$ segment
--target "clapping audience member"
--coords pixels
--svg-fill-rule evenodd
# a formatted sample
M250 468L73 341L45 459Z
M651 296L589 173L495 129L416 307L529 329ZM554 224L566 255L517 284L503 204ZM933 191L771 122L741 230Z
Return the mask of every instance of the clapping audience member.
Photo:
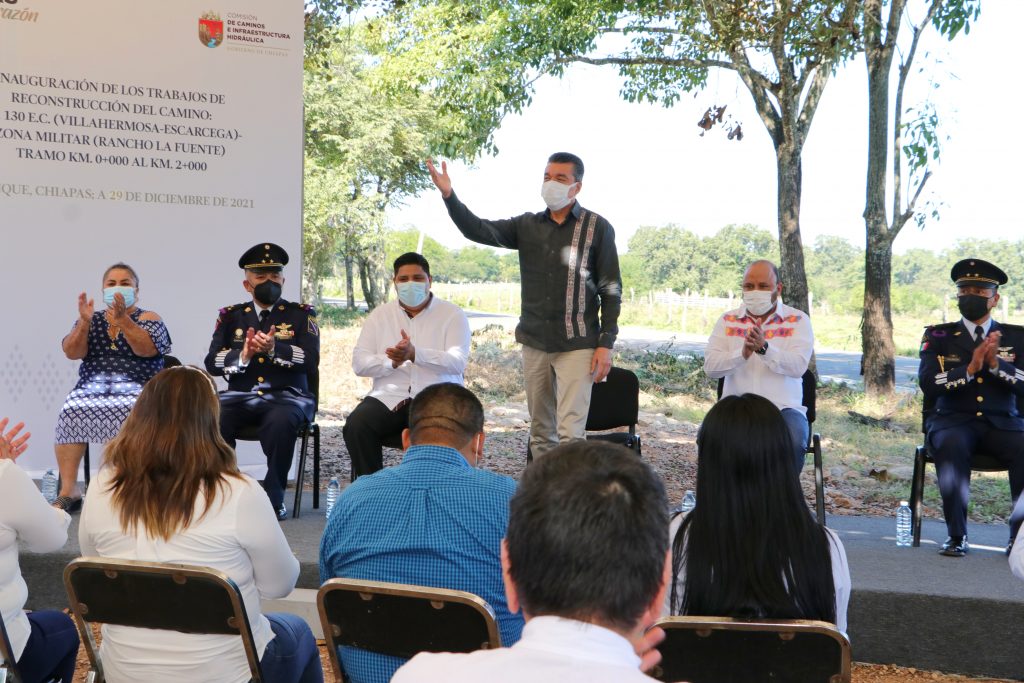
M851 583L845 551L836 534L817 523L809 510L790 464L791 440L786 422L770 400L751 394L724 397L708 412L697 437L698 459L696 508L672 521L672 585L664 612L677 615L810 619L832 622L844 633Z
M78 381L65 400L57 420L55 444L56 456L61 477L61 489L54 506L71 513L81 507L81 497L77 484L78 468L88 443L105 443L115 436L131 410L144 384L163 368L163 355L170 352L171 340L165 325L157 314L138 307L139 279L134 269L123 263L117 263L106 270L103 276L103 298L106 308L96 312L94 302L84 291L78 297L79 318L61 344L67 358L81 361Z
M464 654L419 654L395 674L394 683L431 682L459 683L463 681L588 683L650 681L640 666L654 666L659 656L649 649L664 635L660 629L647 629L658 617L665 594L669 570L667 498L659 477L631 451L609 443L578 441L555 448L528 468L511 503L508 532L502 546L502 564L509 605L514 611L521 607L526 623L521 641L510 647Z
M401 464L358 479L341 493L324 531L320 553L321 580L339 577L404 583L467 591L483 597L495 610L502 642L507 645L518 641L523 627L522 618L509 609L501 581L501 541L507 529L510 500L516 488L513 479L478 468L484 450L484 409L474 393L456 383L441 383L424 388L411 402L408 427L403 433L404 457ZM340 655L347 677L355 683L386 683L405 660L350 648L341 648Z
M116 559L167 562L207 566L224 572L239 586L266 680L284 683L321 683L322 671L312 631L302 619L290 614L261 614L259 598L281 598L293 590L300 567L275 519L274 511L258 482L238 472L235 454L220 435L218 398L212 380L199 369L176 366L162 371L145 386L119 435L107 447L105 465L94 480L83 510L79 535L82 554ZM249 680L249 669L241 641L233 636L187 634L105 624L100 655L108 681L208 681L244 683Z
M79 645L79 638L74 623L66 614L56 611L35 611L26 614L23 610L27 597L27 588L18 564L19 541L35 552L51 552L65 545L70 518L67 513L50 507L27 474L16 464L16 460L26 449L30 433L20 434L24 424L20 423L7 431L8 417L0 420L0 609L16 661L22 676L21 683L40 683L52 681L72 682Z

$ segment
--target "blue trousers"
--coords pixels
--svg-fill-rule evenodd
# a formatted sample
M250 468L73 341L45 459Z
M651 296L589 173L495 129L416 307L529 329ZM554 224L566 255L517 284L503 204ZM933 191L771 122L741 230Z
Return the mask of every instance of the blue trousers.
M949 536L962 536L966 534L967 511L971 473L970 467L971 455L977 451L990 453L1006 463L1009 469L1009 481L1012 502L1017 502L1024 487L1024 432L997 429L984 419L974 419L959 425L930 430L927 439L930 452L935 462L947 531ZM1016 509L1010 520L1010 537L1014 538L1021 525L1024 509Z
M72 682L80 642L77 630L71 617L59 611L46 610L27 613L31 629L29 638L17 664L22 675L23 683L45 683L55 679L67 683Z
M318 650L309 625L302 618L289 613L271 613L265 614L276 637L267 646L260 661L265 680L274 683L323 683L323 673Z
M795 473L798 479L804 465L807 445L809 440L809 424L805 415L799 411L791 408L781 409L782 416L790 432L794 448L794 455Z

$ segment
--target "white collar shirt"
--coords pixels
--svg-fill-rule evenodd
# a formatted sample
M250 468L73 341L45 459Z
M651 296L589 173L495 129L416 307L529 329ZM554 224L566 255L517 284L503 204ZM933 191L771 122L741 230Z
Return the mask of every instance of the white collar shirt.
M466 683L484 681L491 683L518 683L525 680L534 683L628 683L632 681L648 683L653 680L639 670L640 660L629 641L618 633L593 624L551 616L533 617L526 623L521 640L511 647L492 650L481 650L470 654L422 653L413 658L395 674L391 683Z
M368 394L392 409L403 400L412 398L427 386L444 382L463 384L463 374L469 357L471 333L465 313L457 306L432 295L429 304L414 317L410 317L396 300L380 305L371 312L365 321L354 350L352 367L357 376L373 378L373 386ZM415 361L406 361L396 368L386 354L387 349L396 345L402 338L402 330L408 335L415 349Z
M807 414L802 402L802 376L807 370L814 346L813 332L809 318L804 312L786 305L779 300L775 311L761 324L769 347L764 355L753 353L744 360L742 353L745 336L754 323L743 306L723 314L717 322L709 339L705 354L704 370L710 378L724 378L723 396L751 393L771 400L780 410L788 408Z
M962 317L962 323L973 340L976 335L975 329L979 326L973 322ZM991 316L981 325L982 333L983 338L987 337L993 321Z

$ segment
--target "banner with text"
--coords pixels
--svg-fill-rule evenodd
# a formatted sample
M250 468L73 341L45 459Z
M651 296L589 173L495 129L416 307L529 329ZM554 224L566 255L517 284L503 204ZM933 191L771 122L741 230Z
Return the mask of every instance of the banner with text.
M298 300L301 264L303 110L302 105L303 3L298 0L183 0L171 3L96 0L84 4L59 0L0 0L0 220L7 292L6 318L0 336L0 415L24 421L34 436L20 464L35 475L54 465L54 427L64 399L77 380L79 363L66 359L60 343L78 317L78 295L83 292L103 309L101 279L107 266L123 260L139 273L139 306L162 316L173 340L172 353L186 363L201 364L208 348L219 307L247 300L237 262L243 250L259 242L275 241L292 255L286 270L285 298ZM257 448L239 452L243 463L266 464ZM100 459L94 449L93 469Z

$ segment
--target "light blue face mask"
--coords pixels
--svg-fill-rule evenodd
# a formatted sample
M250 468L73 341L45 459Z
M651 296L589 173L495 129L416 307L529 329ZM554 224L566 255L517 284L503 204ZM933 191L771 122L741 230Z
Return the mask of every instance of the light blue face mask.
M396 290L400 302L407 307L411 308L415 308L419 306L426 300L428 292L428 282L423 282L410 281L406 282L396 283Z
M130 308L135 302L135 291L133 287L121 286L109 287L103 290L103 299L105 304L109 307L113 304L115 294L120 293L123 297L127 308Z

